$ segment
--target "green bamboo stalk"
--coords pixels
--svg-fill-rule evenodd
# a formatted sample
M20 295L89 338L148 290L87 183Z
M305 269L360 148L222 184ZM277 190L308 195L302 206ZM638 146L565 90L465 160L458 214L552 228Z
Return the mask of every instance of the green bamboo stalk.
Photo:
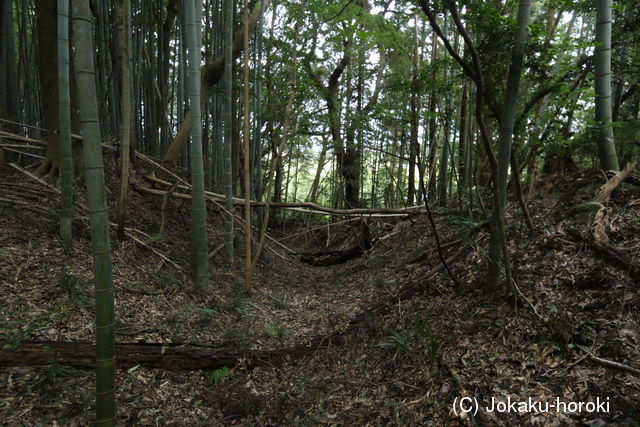
M121 179L117 210L118 236L120 240L124 240L124 230L126 222L127 212L127 205L129 182L130 156L130 150L132 133L133 117L131 87L130 26L130 0L119 0L117 7L119 14L119 42L121 51L122 93L122 130L120 156L121 156Z
M254 172L253 185L255 200L262 201L262 143L261 139L262 119L261 109L262 83L263 36L264 20L264 11L261 7L259 22L256 31L256 41L255 45L256 55L256 63L254 75L254 116L255 120L254 137L254 144L252 156L253 174ZM260 219L262 216L262 211L258 209L258 224L260 224Z
M233 265L234 257L234 244L233 193L232 154L232 81L233 75L232 71L233 57L233 30L234 0L226 0L225 7L225 58L229 59L225 61L224 76L225 87L224 94L224 164L225 188L225 206L226 210L225 219L225 254L228 262Z
M596 117L599 127L598 150L602 170L620 170L615 145L612 124L611 72L611 25L612 21L611 0L596 0L596 45L594 53L595 59L595 103Z
M73 167L70 122L70 92L69 69L69 43L68 26L69 0L57 0L58 26L58 76L59 106L59 126L60 154L60 188L61 192L60 205L60 236L65 245L70 245L72 238L73 196L73 180L74 172Z
M187 87L192 121L191 132L190 158L192 189L191 252L192 279L195 287L202 292L206 292L209 286L207 229L206 224L206 210L202 144L202 133L200 91L200 64L201 56L200 49L201 39L200 26L202 6L202 0L185 0L185 32L188 63Z
M108 215L107 211L100 129L96 92L92 19L89 0L74 0L72 10L73 19L74 53L75 72L79 96L80 121L83 138L84 161L91 234L96 301L96 426L111 426L115 424L115 373L114 300L112 280L112 270Z
M244 289L247 294L252 293L252 261L251 257L252 253L251 232L251 208L250 204L251 194L251 166L250 157L251 153L249 129L250 129L250 115L249 76L249 16L248 9L245 1L245 10L243 18L243 26L244 38L243 49L244 53L243 58L243 102L244 106L243 117L243 151L244 187L245 203L244 207L245 219L245 284Z

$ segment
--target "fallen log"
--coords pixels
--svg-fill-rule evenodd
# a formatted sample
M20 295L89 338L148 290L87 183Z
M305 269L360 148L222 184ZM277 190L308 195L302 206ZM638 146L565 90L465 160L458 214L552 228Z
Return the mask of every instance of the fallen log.
M365 250L362 246L357 245L350 248L342 250L334 250L302 254L300 258L301 261L314 266L327 266L341 264L358 257L364 254Z
M374 241L371 236L369 225L364 221L359 221L357 225L352 225L352 230L356 233L358 233L357 242L355 245L347 249L335 250L326 250L318 252L308 253L301 254L301 261L316 266L325 266L341 264L362 255L373 246Z
M304 350L304 346L279 350L248 350L228 351L202 347L165 344L132 343L130 344L116 344L116 363L118 367L124 368L140 364L152 368L160 368L182 370L207 369L216 369L235 366L242 362L245 366L254 367L268 363L275 363L287 357L292 358ZM95 344L83 342L24 342L13 348L1 348L0 353L0 366L44 365L54 363L70 366L86 368L95 368Z
M421 208L411 209L400 209L384 208L370 209L366 208L344 209L339 209L322 206L311 202L270 202L268 207L277 208L303 208L325 214L340 215L361 215L365 216L371 214L390 214L417 215L425 213ZM148 175L144 178L152 182L169 188L174 184L153 176ZM166 190L160 190L142 186L136 186L138 190L162 196L166 194ZM205 195L219 201L225 201L225 195L211 192L205 190ZM250 202L252 207L265 207L268 203L251 200ZM171 196L186 199L190 199L190 194L173 192L175 193ZM235 197L233 199L234 205L244 205L244 199ZM177 189L185 191L190 191L190 187L186 185L178 185Z

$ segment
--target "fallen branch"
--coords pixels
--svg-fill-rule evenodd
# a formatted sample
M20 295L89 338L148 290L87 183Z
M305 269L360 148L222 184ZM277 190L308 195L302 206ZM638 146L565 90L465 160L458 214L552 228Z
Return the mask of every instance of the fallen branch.
M598 189L593 201L602 203L606 202L610 197L612 192L626 179L631 175L635 168L638 163L629 163L624 169L620 171L615 173L607 182Z
M359 218L349 218L341 221L324 224L307 229L296 233L290 234L278 240L281 242L297 236L303 235L319 229L329 228L333 226L350 222L357 221Z
M635 368L631 366L618 362L613 361L596 356L591 350L583 346L579 345L577 347L587 354L590 359L595 362L606 367L620 370L631 373L635 375L640 376L640 369Z
M23 184L15 182L2 181L0 183L0 187L5 188L3 189L15 188L19 190L21 195L26 192L34 194L40 197L50 197L49 194L58 194L49 188L45 188L33 186L27 184Z
M140 239L134 236L131 232L133 229L129 228L125 228L125 235L131 239L135 242L148 249L170 265L179 272L187 276L188 276L184 269L177 264L161 251L146 243ZM110 223L111 226L117 229L117 224L113 223Z
M304 208L318 213L336 215L357 215L364 216L372 214L398 214L407 215L412 214L416 215L424 213L421 209L394 209L388 208L368 209L364 208L348 209L336 209L319 205L309 202L269 202L268 205L273 208ZM150 181L168 187L173 184L156 177L147 175L145 178ZM218 201L224 201L226 195L205 191L205 195L210 197ZM158 195L164 195L165 191L140 186L139 189ZM267 202L262 202L251 200L250 202L252 207L263 207L267 206ZM244 205L244 198L233 197L233 201L234 205ZM190 195L182 193L174 193L174 196L182 198L190 198ZM177 188L186 191L190 191L190 186L186 185L178 185Z
M124 230L126 235L135 242L151 251L179 272L186 275L184 269L177 264L161 251L146 243L132 234L133 231L142 233L141 231L128 227ZM10 166L38 182L49 190L57 194L61 194L59 190L42 179L34 175L15 164L9 163ZM42 207L36 207L25 202L13 201L6 199L0 199L0 201L10 202L23 208L31 210L37 213L52 213L51 211ZM89 210L77 200L74 204L82 211L86 212ZM110 222L110 226L117 229L117 224ZM80 216L80 219L84 220L88 220L88 217L84 216Z
M568 229L567 233L576 240L586 243L594 252L610 263L617 267L625 270L630 277L636 280L640 280L640 264L621 250L610 244L601 242L597 243L591 239L588 238L578 231L574 229Z
M18 141L21 141L38 145L44 146L48 145L44 141L36 139L26 137L8 132L0 130L0 137L7 139Z
M26 152L12 148L9 148L3 145L0 145L0 148L7 151L17 153L17 154L40 159L46 159L44 158L46 157L35 154Z
M31 211L38 214L52 214L52 212L47 209L43 207L25 202L18 200L12 199L8 199L0 196L0 202Z
M48 183L44 180L40 178L26 170L14 163L9 163L9 166L28 176L30 178L38 182L47 188L54 191L56 194L60 194L60 190L56 187Z
M225 243L221 244L216 248L214 250L210 251L208 255L208 259L210 259L215 256L218 252L224 248L224 244Z
M623 251L612 245L606 232L607 218L608 209L602 204L609 199L611 194L622 182L628 178L636 167L637 163L629 163L623 170L616 173L603 185L597 191L592 204L598 208L591 225L591 238L584 237L578 230L569 229L568 233L576 239L584 242L588 245L598 254L611 263L626 270L627 274L632 278L636 280L640 278L640 265L631 257Z
M45 150L46 148L39 145L19 144L12 144L2 143L1 145L0 143L0 147L5 148L12 148L19 149L17 148L30 149L41 150Z

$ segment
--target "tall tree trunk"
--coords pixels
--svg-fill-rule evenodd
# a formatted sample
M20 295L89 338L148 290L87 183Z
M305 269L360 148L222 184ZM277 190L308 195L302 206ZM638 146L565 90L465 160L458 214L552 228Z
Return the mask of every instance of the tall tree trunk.
M335 153L338 174L342 180L342 184L344 185L346 158L347 154L342 136L340 118L341 103L339 99L339 80L351 61L350 50L350 41L343 41L343 56L331 74L326 85L322 82L320 77L311 68L307 60L303 63L316 86L323 96L326 103L333 148ZM344 186L337 193L344 195Z
M272 201L276 203L282 202L282 193L284 173L283 161L276 162L275 170L273 190ZM278 152L279 146L277 141L272 136L271 146L272 144L272 161L273 163L278 156Z
M262 113L262 72L263 42L264 14L262 8L256 30L255 48L256 52L256 64L254 74L254 118L255 122L254 131L254 138L252 156L253 188L256 201L261 201L262 197ZM258 219L262 216L259 210Z
M15 36L14 21L13 0L3 0L0 4L0 39L4 41L0 45L0 117L6 118L10 120L19 121L18 112L18 100L17 93L18 85L15 52Z
M89 5L89 0L73 0L73 32L75 49L74 56L76 77L79 96L80 120L83 138L85 171L93 256L93 265L96 301L96 426L111 426L115 424L115 326L114 301L112 277L111 250L104 178L100 128L95 80L94 53L91 11Z
M451 154L450 143L449 139L450 133L451 121L449 108L447 107L443 118L444 122L443 142L439 167L438 182L438 193L437 204L441 207L446 207L447 203L448 166L449 158Z
M234 0L225 0L225 57L229 59L224 62L224 80L225 84L224 97L224 162L225 184L225 192L226 196L225 205L227 211L225 214L225 254L228 262L232 264L234 260L234 249L233 186L234 180L232 166L232 129L233 113L232 102L233 70L232 66L234 57L233 52L233 30Z
M404 168L403 161L405 154L405 131L403 128L398 141L397 140L398 152L398 165L396 181L395 192L396 196L394 199L394 206L403 206L403 184Z
M121 56L122 106L122 128L120 149L121 171L121 179L117 210L117 215L118 233L119 239L123 240L127 213L127 203L129 184L130 151L133 127L133 118L131 86L130 23L130 0L119 0L116 4L118 15L118 34L120 47L119 50Z
M229 28L225 26L225 38L229 43L225 42L225 53L217 57L205 66L202 76L202 86L201 97L205 98L209 96L211 88L224 76L226 80L227 65L230 65L230 61L226 61L226 58L237 59L241 53L243 48L243 28L234 37L233 32L233 27ZM178 133L171 143L163 159L164 166L171 170L175 168L182 154L188 138L190 122L187 115L180 125ZM272 0L258 0L251 11L249 23L250 25L249 31L252 32L260 18L262 10L267 9ZM228 6L225 6L225 11L228 12ZM230 8L233 10L233 3ZM205 100L201 98L201 103ZM230 35L226 34L230 31Z
M282 162L282 154L287 144L293 106L297 92L297 58L296 53L298 36L300 27L302 20L298 19L294 28L293 49L294 54L290 64L291 87L285 108L283 120L283 128L282 135L278 144L274 143L274 148L272 161L265 185L265 193L267 202L264 210L265 214L261 224L260 234L253 261L252 269L255 269L263 248L265 240L267 226L269 222L269 208L268 195L271 190L272 185L276 185L274 192L277 188L278 182L273 178L279 169ZM306 3L306 0L303 0L302 9Z
M170 53L171 49L171 40L173 39L179 0L168 0L166 4L166 15L160 29L160 37L158 61L160 63L158 81L159 81L158 88L159 93L157 97L158 103L157 111L159 115L159 119L157 125L160 126L160 138L161 148L163 153L168 143L170 133L169 126L169 118L167 114L169 71L171 57ZM160 5L164 4L163 0Z
M67 245L71 245L72 233L73 201L73 183L74 173L72 155L70 104L69 51L69 24L68 20L69 10L69 0L57 0L58 23L58 52L59 126L60 155L60 188L61 192L60 205L60 235L63 242Z
M595 59L595 91L596 119L600 129L598 141L598 149L601 169L619 171L619 164L615 146L612 122L611 75L611 23L612 19L611 0L596 0L596 45L594 53Z
M508 75L499 133L497 164L497 181L494 189L495 193L491 225L487 282L490 288L498 289L501 281L501 268L504 262L507 280L511 280L508 262L508 253L503 249L507 248L504 225L508 176L518 95L529 19L531 8L531 0L520 0L518 11L518 29L512 54ZM511 287L512 283L507 283L507 287Z
M409 167L407 200L407 204L411 206L414 202L415 188L415 178L416 162L418 155L419 143L418 139L419 131L419 116L420 112L419 105L419 69L418 26L417 13L414 18L414 49L412 57L412 79L410 99L411 111L411 130L410 139L409 162Z
M430 60L432 69L431 76L432 87L429 97L429 106L428 141L429 153L427 159L427 166L429 171L429 175L427 193L431 196L435 196L436 178L437 138L436 140L437 132L436 112L437 104L436 99L437 93L435 85L437 75L436 64L438 41L437 35L433 31L432 38L432 47Z
M460 136L459 134L458 157L458 174L459 178L458 185L458 194L462 195L467 182L466 178L468 166L467 151L467 143L469 130L468 129L468 119L469 89L468 80L466 77L464 81L460 109L459 128Z
M249 19L248 10L245 10L243 19L244 35L243 92L243 108L244 112L243 119L243 164L244 186L245 206L244 204L245 222L245 285L244 289L247 294L250 294L252 290L252 261L251 254L252 250L251 227L251 164L250 159L251 155L250 138L249 132L250 124L250 118L249 105L250 101L249 92Z
M347 208L357 208L359 205L359 193L360 171L360 154L357 147L353 146L353 140L351 141L347 140L347 143L351 143L351 146L347 146L343 157L342 172L344 183L345 203Z
M241 168L241 147L242 143L240 135L240 117L241 111L239 107L239 98L235 89L232 89L232 152L231 150L232 161L233 194L237 195L241 194L240 184ZM239 66L238 69L234 69L234 81L239 81L241 75Z
M59 171L60 161L60 150L59 133L57 127L59 123L58 77L57 54L57 27L56 23L57 7L56 2L51 0L35 0L38 47L38 68L42 93L42 104L44 108L45 124L48 131L47 138L47 150L46 159L37 171L37 175L45 175L49 174L52 179L56 178Z
M186 46L188 54L188 89L192 124L191 129L191 146L190 157L192 188L191 223L191 256L192 278L195 287L201 292L206 292L209 286L208 279L208 251L206 217L206 210L202 147L202 132L200 94L201 24L202 0L185 0L186 40Z
M624 73L618 72L616 76L613 92L612 121L618 121L623 100L623 92L625 80ZM621 65L626 63L628 58L628 44L624 43L621 43L618 49L617 58L617 63ZM622 25L625 22L633 22L633 16L635 9L628 4L625 8L622 20ZM625 155L623 151L623 147L619 147L621 152L620 157L624 159Z
M318 159L318 163L315 174L307 200L313 203L317 201L319 186L323 169L325 165L326 159L326 155L328 148L328 143L325 137L323 137L322 148Z

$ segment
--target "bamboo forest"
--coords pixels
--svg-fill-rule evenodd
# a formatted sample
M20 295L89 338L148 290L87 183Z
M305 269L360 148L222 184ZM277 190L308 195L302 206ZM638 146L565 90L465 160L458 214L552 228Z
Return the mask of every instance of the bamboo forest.
M640 0L0 0L0 424L10 426L156 425L201 426L359 426L578 426L639 425L640 405Z

